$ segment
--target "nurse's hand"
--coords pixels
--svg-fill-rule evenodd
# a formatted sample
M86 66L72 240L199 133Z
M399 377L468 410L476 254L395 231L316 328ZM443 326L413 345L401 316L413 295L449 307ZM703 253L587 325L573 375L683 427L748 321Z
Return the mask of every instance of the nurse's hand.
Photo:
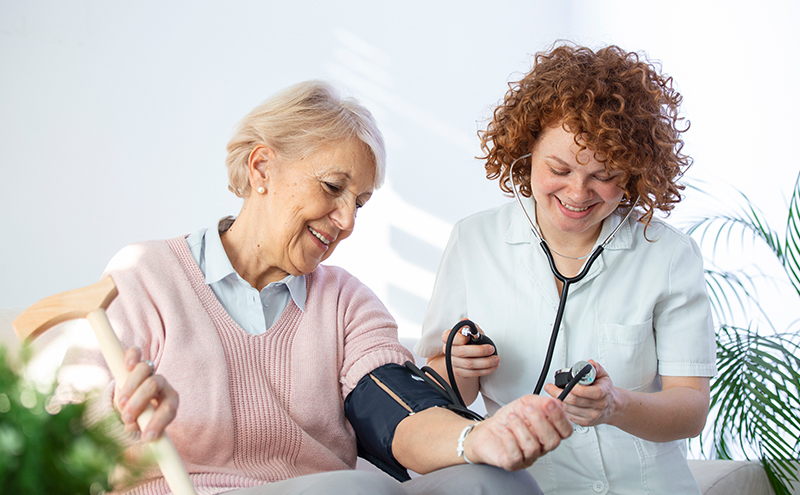
M564 409L570 421L581 426L593 426L612 423L614 418L622 412L623 407L623 400L618 390L613 384L611 378L602 366L593 360L588 360L596 369L597 374L594 382L590 385L576 385L564 401ZM563 390L548 382L545 386L545 391L553 397L558 397Z
M488 375L495 371L499 366L500 360L499 356L493 354L495 350L494 346L488 344L478 345L468 345L470 338L461 334L460 329L454 339L451 351L453 371L457 378L473 378ZM442 335L442 341L446 344L452 329L446 329ZM485 334L476 322L475 326L481 334ZM445 347L443 344L442 354L445 355Z
M149 363L141 359L141 351L137 348L130 348L125 353L125 365L130 373L125 383L121 385L117 384L114 396L114 405L119 413L124 424L125 430L131 432L140 430L136 420L149 404L153 405L155 412L142 433L142 440L151 441L160 437L167 425L175 418L179 402L178 394L162 375L155 374Z

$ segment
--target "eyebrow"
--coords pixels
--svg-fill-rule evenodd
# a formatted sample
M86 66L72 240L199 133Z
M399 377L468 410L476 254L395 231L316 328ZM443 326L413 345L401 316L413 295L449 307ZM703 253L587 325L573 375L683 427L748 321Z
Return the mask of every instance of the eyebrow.
M547 158L556 161L565 166L571 168L571 165L566 162L560 158L556 156L552 155L548 155L544 158Z
M547 159L550 159L559 163L566 167L571 169L572 165L566 162L560 158L556 156L552 155L548 155L544 157ZM602 171L609 174L609 176L612 176L616 173L613 171L607 171L604 164L600 164L604 166L603 167Z
M329 175L337 176L342 177L348 180L352 180L352 175L351 177L350 173L336 170L329 170L324 172L325 173Z

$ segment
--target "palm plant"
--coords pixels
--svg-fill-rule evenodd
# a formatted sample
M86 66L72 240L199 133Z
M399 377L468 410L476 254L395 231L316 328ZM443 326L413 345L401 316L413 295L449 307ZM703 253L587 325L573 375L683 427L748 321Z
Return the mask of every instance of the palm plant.
M711 450L713 458L731 459L737 456L760 460L777 495L789 494L788 483L797 480L796 464L792 465L800 456L800 326L797 318L784 329L774 324L765 306L770 300L760 297L767 281L778 292L780 300L796 318L800 304L800 173L789 203L785 234L781 235L767 223L762 212L740 191L735 192L740 204L693 220L687 229L710 255L706 260L706 278L716 328L718 376L711 383L711 421L700 441L703 451ZM727 254L749 252L768 253L755 258L761 263L726 269L719 266ZM765 263L778 268L777 275L766 275ZM701 187L689 186L701 192Z

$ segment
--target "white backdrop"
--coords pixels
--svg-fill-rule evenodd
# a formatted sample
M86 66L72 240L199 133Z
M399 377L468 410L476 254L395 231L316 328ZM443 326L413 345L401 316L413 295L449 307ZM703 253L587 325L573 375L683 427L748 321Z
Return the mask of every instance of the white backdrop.
M692 123L685 150L696 159L689 176L737 186L761 206L776 225L785 225L785 207L798 170L795 123L800 107L796 96L800 15L800 2L764 1L756 5L726 1L625 2L528 0L378 2L371 0L297 2L241 0L211 1L0 0L0 306L26 306L47 295L96 282L109 258L128 242L186 234L238 211L241 202L226 190L225 143L239 119L271 94L298 81L314 78L338 80L374 112L389 144L388 183L360 213L355 234L329 260L354 272L380 295L399 320L403 337L417 336L439 257L455 219L508 200L483 177L476 132L507 86L530 67L531 55L564 38L595 47L610 42L660 60L685 97L685 113Z

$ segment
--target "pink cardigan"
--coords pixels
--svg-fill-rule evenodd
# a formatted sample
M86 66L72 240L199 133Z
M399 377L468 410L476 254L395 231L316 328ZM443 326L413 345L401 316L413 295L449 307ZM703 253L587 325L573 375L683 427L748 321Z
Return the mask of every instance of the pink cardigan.
M308 297L304 313L291 302L278 321L263 335L246 334L227 314L204 281L204 277L188 249L184 237L169 240L142 242L126 247L110 261L107 271L117 283L119 295L108 309L108 315L125 348L137 345L181 396L177 416L167 429L200 493L217 493L319 472L355 468L356 458L356 439L343 411L343 401L363 376L381 365L412 360L410 352L397 341L397 324L373 292L342 268L321 265L307 276ZM137 486L131 493L164 494L170 490L157 471L148 475L157 477Z

